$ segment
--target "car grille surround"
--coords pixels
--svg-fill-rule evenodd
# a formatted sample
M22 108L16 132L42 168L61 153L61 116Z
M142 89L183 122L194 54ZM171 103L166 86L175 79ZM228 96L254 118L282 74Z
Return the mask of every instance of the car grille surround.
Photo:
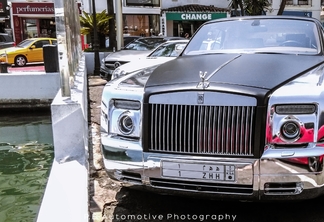
M129 62L130 61L105 61L105 64L106 68L110 70L114 70L120 66L125 64Z
M216 183L210 182L189 181L158 178L150 178L150 184L154 187L168 189L188 191L197 192L218 193L223 194L229 194L248 195L252 195L253 193L253 185L235 184Z
M241 157L251 157L254 153L254 145L253 140L256 106L229 106L207 105L196 105L160 104L150 103L148 110L149 113L148 118L148 152L171 153L190 155L219 155Z

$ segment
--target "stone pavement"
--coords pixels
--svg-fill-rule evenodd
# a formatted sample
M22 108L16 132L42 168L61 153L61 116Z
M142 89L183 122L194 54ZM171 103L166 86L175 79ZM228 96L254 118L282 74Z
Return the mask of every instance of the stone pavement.
M88 87L89 115L88 117L90 126L89 127L90 131L89 140L89 166L90 170L89 175L89 184L90 222L100 222L104 221L103 210L106 205L112 203L116 201L115 197L118 190L119 186L113 182L111 180L106 173L103 165L101 152L100 131L100 113L101 97L104 86L107 82L98 76L88 76Z

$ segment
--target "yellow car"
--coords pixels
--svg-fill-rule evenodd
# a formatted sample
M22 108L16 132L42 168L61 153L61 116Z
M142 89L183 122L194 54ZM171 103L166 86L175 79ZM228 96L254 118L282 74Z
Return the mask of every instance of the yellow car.
M44 62L43 59L43 46L46 45L56 45L58 41L54 38L30 38L25 40L24 40L18 44L14 47L10 47L5 49L0 50L0 62L5 62L10 64L11 65L19 66L20 67L24 66L28 63L39 62Z

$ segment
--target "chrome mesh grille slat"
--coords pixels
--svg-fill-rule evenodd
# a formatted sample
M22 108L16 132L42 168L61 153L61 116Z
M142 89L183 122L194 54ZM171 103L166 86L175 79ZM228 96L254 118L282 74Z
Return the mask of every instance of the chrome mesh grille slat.
M150 104L150 115L149 132L151 132L149 138L149 151L155 151L168 153L191 154L233 155L244 156L253 156L253 145L252 141L255 106L216 106L194 105L158 104Z

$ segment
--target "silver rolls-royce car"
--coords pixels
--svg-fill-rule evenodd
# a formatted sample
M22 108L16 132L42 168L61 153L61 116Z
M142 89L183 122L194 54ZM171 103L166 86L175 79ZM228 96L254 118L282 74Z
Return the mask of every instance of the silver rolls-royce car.
M102 94L101 131L102 152L106 171L112 179L120 181L125 186L153 191L163 194L196 196L204 198L256 201L297 200L314 198L324 193L323 157L324 153L324 50L323 28L320 22L314 18L279 16L259 16L218 19L204 23L193 36L178 58L168 62L136 71L126 76L122 76L107 83Z

